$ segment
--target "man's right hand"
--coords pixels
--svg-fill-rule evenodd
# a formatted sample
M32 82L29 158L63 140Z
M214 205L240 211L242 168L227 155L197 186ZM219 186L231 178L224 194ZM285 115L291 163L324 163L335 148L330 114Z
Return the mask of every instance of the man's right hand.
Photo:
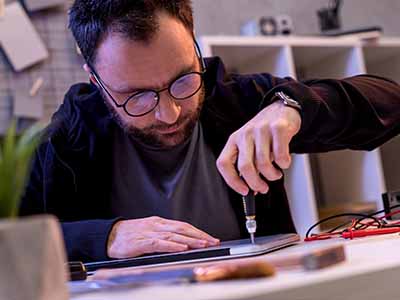
M110 258L127 258L139 256L145 254L155 253L180 252L191 249L195 249L218 245L219 241L206 233L187 223L183 222L165 219L158 217L147 217L149 218L127 220L118 222L114 225L108 238L107 253Z

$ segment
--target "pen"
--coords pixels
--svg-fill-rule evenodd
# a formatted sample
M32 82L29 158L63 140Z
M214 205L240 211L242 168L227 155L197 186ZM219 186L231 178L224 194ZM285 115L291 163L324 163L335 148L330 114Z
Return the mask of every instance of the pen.
M255 240L254 236L257 228L255 206L255 196L253 191L249 189L249 193L245 196L242 197L243 201L244 209L246 220L246 228L249 234L250 234L251 242L253 244L255 244Z

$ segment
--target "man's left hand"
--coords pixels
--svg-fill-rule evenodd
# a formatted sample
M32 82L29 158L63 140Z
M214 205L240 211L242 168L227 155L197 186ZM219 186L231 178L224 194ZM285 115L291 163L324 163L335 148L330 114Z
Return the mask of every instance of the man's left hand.
M289 144L292 138L297 134L300 129L301 123L301 118L300 114L296 109L285 106L281 101L276 101L261 111L252 119L241 128L232 134L217 160L217 168L229 186L237 192L243 195L247 195L249 191L249 187L255 192L266 194L270 188L266 181L261 178L260 174L269 181L274 181L280 179L283 175L281 171L274 166L273 162L282 169L287 169L291 163L291 157L289 151Z

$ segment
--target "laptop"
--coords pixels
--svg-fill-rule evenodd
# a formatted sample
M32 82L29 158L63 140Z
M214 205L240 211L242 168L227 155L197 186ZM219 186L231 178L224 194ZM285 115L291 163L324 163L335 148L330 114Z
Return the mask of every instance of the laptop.
M116 268L172 265L177 264L202 262L238 258L255 256L265 254L297 243L301 240L298 234L282 234L259 237L255 238L255 244L251 244L250 239L246 239L222 242L219 246L200 249L190 250L185 252L149 255L126 259L122 259L85 263L86 271L90 274L99 269L104 268Z

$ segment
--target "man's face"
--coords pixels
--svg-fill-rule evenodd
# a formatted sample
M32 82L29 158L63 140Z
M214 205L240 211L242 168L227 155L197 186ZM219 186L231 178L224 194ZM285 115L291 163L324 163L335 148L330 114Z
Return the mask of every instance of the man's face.
M122 37L116 33L109 33L99 46L95 68L103 83L118 104L123 104L128 97L139 90L158 90L167 87L179 75L192 71L201 71L200 63L195 51L192 35L179 21L165 14L159 14L159 29L149 42L143 42L133 41ZM158 106L151 113L138 117L131 117L122 108L117 108L107 94L103 92L103 98L118 124L130 134L135 136L145 143L156 147L169 148L182 143L191 133L198 118L202 103L204 99L204 90L202 89L190 98L183 100L176 100L170 96L167 90L161 92Z

